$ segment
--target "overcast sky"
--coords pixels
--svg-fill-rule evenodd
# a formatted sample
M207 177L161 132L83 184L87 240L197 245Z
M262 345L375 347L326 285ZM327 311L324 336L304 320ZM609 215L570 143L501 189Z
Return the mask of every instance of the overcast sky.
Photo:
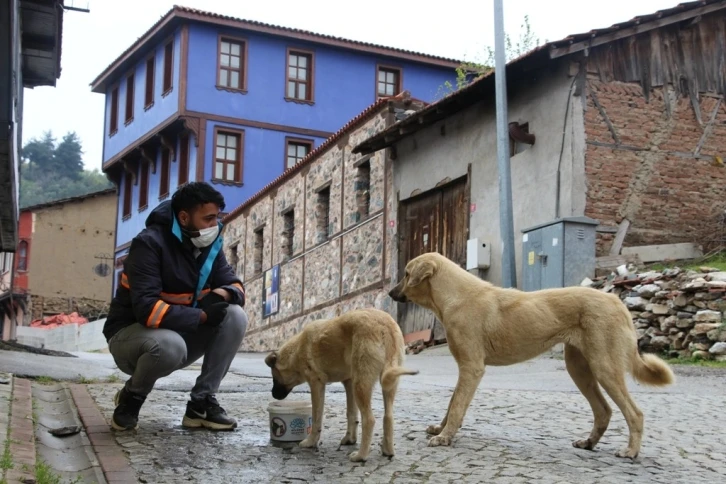
M102 159L103 127L103 95L91 93L89 83L110 63L176 3L181 5L248 19L464 60L482 60L486 45L494 45L493 0L431 2L407 0L368 0L361 2L334 0L254 0L123 0L65 0L66 4L90 8L90 13L67 11L64 16L61 75L56 87L43 87L25 91L23 143L49 129L59 138L68 131L77 131L85 151L84 162L87 169L101 168ZM515 39L525 15L529 15L531 27L540 40L556 40L571 34L589 31L677 5L679 0L614 0L591 2L580 0L504 0L505 29ZM349 4L350 11L346 12L340 7Z

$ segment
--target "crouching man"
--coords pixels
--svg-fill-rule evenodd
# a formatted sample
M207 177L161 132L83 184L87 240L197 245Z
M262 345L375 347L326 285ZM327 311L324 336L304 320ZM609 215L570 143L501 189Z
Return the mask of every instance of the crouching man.
M243 309L245 298L244 287L223 254L218 216L225 206L223 196L207 183L195 182L180 187L169 201L163 202L148 215L145 228L132 240L119 286L113 299L103 331L114 359L119 369L130 376L123 389L116 393L112 427L117 430L137 429L140 409L157 380L190 365L204 355L201 372L192 390L182 422L184 427L203 427L216 430L234 429L238 424L218 403L215 396L243 339L247 326L247 317Z

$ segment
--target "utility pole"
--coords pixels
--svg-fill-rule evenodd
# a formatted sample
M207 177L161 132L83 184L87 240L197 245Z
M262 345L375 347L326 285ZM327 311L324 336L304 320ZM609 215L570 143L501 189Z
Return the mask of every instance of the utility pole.
M497 146L499 182L500 231L503 250L502 257L502 287L516 287L516 269L513 218L511 177L509 145L506 71L506 59L503 11L503 0L494 0L495 48L495 73Z

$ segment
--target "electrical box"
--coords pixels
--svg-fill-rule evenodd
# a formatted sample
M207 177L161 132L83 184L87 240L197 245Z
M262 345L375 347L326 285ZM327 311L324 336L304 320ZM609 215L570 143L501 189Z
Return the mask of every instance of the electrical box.
M489 269L491 262L491 251L490 244L483 240L478 238L467 240L467 257L466 268L467 270L476 269Z
M593 278L595 271L596 227L600 222L588 217L569 217L558 219L522 230L522 249L523 253L522 266L522 290L531 291L549 288L555 288L579 285L587 277Z

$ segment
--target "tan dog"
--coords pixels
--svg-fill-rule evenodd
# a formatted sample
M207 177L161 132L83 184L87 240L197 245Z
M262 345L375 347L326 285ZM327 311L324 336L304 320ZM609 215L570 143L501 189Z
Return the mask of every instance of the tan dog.
M350 460L356 462L365 461L369 455L375 421L371 408L372 391L376 381L380 380L384 403L384 434L382 444L382 454L391 458L394 454L393 431L393 405L400 375L416 375L418 370L410 370L402 367L405 352L404 341L400 328L388 313L375 309L351 311L334 319L313 321L306 325L302 331L291 338L276 352L271 352L264 361L272 369L273 383L272 396L279 400L284 399L295 386L307 382L311 391L313 422L311 434L298 444L302 447L317 447L321 435L325 392L325 385L332 382L342 382L345 388L347 404L347 432L339 445L356 444L358 408L362 418L362 438L359 450L350 454Z
M608 426L612 412L599 387L598 382L622 411L629 428L629 446L615 454L620 457L636 458L640 449L643 429L643 414L629 395L624 374L629 371L639 382L659 386L673 383L674 376L669 366L655 355L639 355L636 335L630 313L617 296L586 287L570 287L529 292L499 288L474 276L438 253L427 253L414 258L406 265L404 278L388 293L397 302L413 302L434 312L445 329L451 352L459 367L459 377L446 414L440 425L432 425L426 431L434 436L428 446L449 445L459 428L484 373L485 365L504 366L532 359L559 343L565 343L565 360L568 373L590 404L594 415L594 426L588 438L573 443L574 447L593 450Z

